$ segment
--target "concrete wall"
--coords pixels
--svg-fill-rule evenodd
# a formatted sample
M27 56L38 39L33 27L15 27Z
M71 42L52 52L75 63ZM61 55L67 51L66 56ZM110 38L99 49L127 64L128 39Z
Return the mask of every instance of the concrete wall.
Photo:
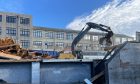
M4 80L5 81L9 84L20 84L18 83L27 84L73 84L83 82L84 79L87 78L91 78L93 74L93 62L91 61L82 62L81 60L63 61L64 60L58 61L60 60L55 61L51 60L52 61L48 61L42 62L41 61L35 62L16 62L18 63L10 62L0 63L0 79Z
M107 84L139 84L140 82L140 43L130 42L128 43L116 54L107 62L107 65L106 70L108 70L106 74Z
M3 80L8 82L9 83L27 83L25 84L31 83L31 64L29 63L0 63L0 79L4 79Z
M91 66L89 64L83 63L45 63L41 64L41 84L71 84L81 82L86 78L91 78Z

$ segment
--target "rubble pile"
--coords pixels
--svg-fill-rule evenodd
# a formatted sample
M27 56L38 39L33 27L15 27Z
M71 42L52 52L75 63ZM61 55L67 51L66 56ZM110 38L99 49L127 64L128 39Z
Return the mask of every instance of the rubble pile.
M0 58L6 58L19 60L22 59L34 59L36 55L36 52L29 52L29 50L27 49L21 48L19 44L16 44L12 38L7 37L5 38L1 38L0 41Z
M15 42L12 38L7 37L5 38L0 38L0 59L4 59L2 58L6 59L5 58L18 60L25 59L31 59L29 60L36 59L74 59L74 55L73 57L72 54L66 53L62 52L64 53L53 51L37 51L33 50L25 49L21 47L20 46L20 45Z

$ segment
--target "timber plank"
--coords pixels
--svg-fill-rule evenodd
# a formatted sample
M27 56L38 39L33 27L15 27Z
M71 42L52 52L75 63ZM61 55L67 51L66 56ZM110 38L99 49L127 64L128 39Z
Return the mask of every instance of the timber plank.
M0 57L5 58L13 59L18 60L22 59L21 58L20 56L16 56L14 55L8 54L1 52L0 53Z

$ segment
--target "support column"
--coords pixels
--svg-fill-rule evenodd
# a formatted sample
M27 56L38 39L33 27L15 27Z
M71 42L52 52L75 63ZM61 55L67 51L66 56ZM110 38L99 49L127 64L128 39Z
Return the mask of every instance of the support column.
M31 81L32 79L32 84L40 84L40 62L32 62L32 68L31 66L32 70L32 78Z

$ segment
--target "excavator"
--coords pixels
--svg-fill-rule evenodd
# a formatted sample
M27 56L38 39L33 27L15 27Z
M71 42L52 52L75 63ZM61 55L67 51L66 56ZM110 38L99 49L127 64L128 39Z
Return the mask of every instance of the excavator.
M104 45L104 46L108 47L112 45L111 37L113 36L113 32L110 27L107 26L102 24L98 24L90 22L87 22L86 25L78 34L74 39L71 46L71 50L73 55L74 56L78 59L82 59L83 57L82 51L80 50L76 50L76 46L81 39L86 35L84 34L88 34L87 33L90 29L94 29L99 30L105 32L106 32L104 36L105 37L103 37L99 39L99 43L100 45Z

